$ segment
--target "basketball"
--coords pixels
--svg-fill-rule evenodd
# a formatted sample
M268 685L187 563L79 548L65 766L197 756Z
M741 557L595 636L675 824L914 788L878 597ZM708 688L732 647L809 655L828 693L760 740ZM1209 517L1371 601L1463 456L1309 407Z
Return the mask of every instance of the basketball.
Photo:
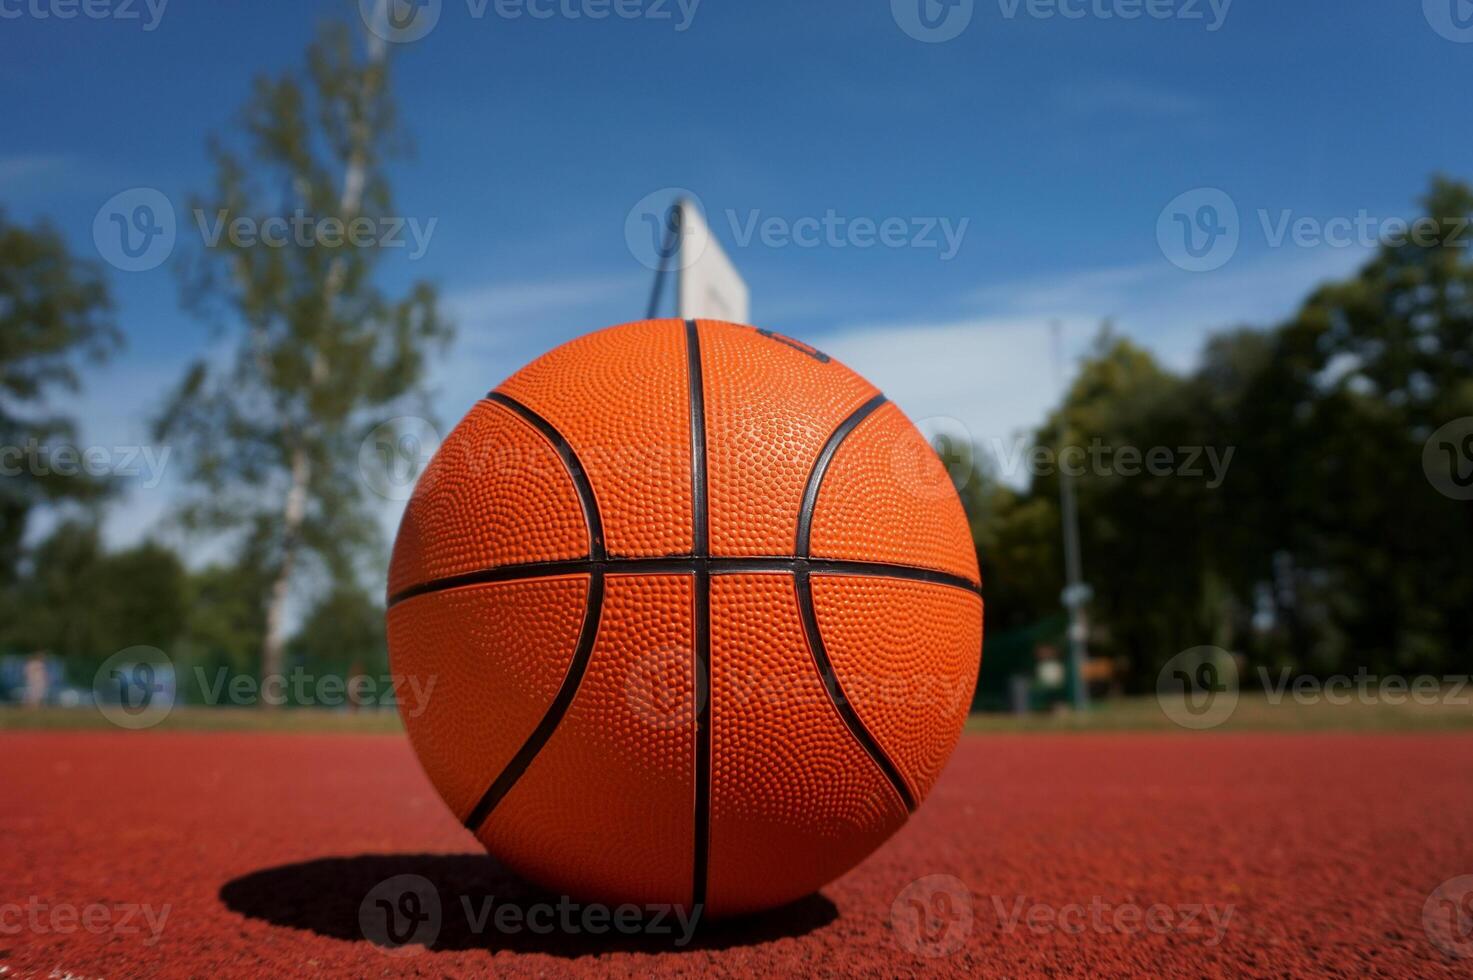
M877 388L821 351L778 333L724 322L667 319L629 323L580 337L531 362L472 408L426 466L403 515L388 574L388 637L394 675L415 678L427 697L399 708L418 758L443 801L496 859L538 886L588 902L697 904L711 917L772 908L810 894L855 866L904 824L929 791L960 736L978 673L983 622L979 572L968 524L950 476L922 434Z

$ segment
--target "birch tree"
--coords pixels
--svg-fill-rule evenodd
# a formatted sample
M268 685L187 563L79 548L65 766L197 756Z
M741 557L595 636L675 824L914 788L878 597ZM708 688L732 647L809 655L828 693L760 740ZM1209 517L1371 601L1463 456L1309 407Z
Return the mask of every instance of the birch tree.
M311 564L335 581L351 580L380 540L358 465L358 446L367 432L420 392L428 358L450 335L432 286L418 281L398 296L388 296L374 283L376 265L405 238L391 202L384 163L403 150L389 87L389 66L383 41L371 35L359 42L344 24L325 27L308 50L305 69L257 80L233 139L211 141L216 177L212 192L191 202L190 217L203 242L184 273L186 299L204 316L217 322L225 343L190 367L157 422L157 436L173 445L196 491L181 512L185 525L206 533L236 532L253 554L266 556L267 577L261 662L262 679L284 673L287 600Z

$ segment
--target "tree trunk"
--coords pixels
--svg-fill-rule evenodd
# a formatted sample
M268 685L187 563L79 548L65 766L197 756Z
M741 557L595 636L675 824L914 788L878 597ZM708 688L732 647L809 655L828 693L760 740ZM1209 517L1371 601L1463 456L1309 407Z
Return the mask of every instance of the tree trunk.
M285 685L285 608L290 582L296 561L300 530L305 518L307 498L307 486L310 475L310 462L306 448L299 443L291 452L291 483L287 493L283 517L282 552L276 575L269 590L262 655L262 693L266 693L267 683ZM261 697L260 705L265 708L275 708L274 698Z
M304 442L300 441L292 448L290 468L291 480L284 507L281 561L269 592L262 652L262 682L271 677L284 677L285 659L285 605L297 556L301 528L306 514L310 461ZM360 209L367 178L366 159L362 148L371 135L359 132L346 162L338 216L346 223L356 217ZM324 318L330 318L346 272L346 263L339 256L330 262L323 283L322 310ZM313 388L326 382L329 368L320 348L313 352L309 378ZM380 65L387 56L386 45L369 31L367 51L370 65ZM263 706L274 707L262 699ZM380 8L387 1L379 0Z

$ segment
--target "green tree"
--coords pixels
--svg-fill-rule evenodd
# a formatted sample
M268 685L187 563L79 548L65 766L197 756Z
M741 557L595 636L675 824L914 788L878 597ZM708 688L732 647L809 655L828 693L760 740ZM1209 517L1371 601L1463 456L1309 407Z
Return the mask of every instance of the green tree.
M265 596L261 675L279 675L284 667L286 601L307 560L337 582L352 581L379 537L357 468L359 444L378 418L419 390L430 350L450 334L430 286L420 281L398 298L387 297L373 282L381 251L347 235L278 245L224 234L205 248L188 279L187 295L207 315L222 314L237 336L235 357L227 366L204 359L190 369L158 423L158 434L179 444L198 494L182 511L186 525L210 532L245 529L260 546L271 579ZM400 147L383 42L373 39L360 51L346 26L333 23L310 46L305 70L258 81L244 112L242 140L212 145L218 177L212 194L193 205L208 223L246 219L265 229L268 219L304 214L320 228L378 222L393 212L384 163Z
M1275 336L1273 355L1244 400L1243 438L1259 451L1263 493L1276 504L1281 612L1297 661L1319 669L1350 659L1377 671L1465 668L1473 651L1473 574L1464 556L1473 539L1473 507L1437 493L1422 468L1423 445L1445 423L1473 415L1473 265L1468 258L1473 190L1461 183L1437 177L1424 201L1423 235L1386 243L1354 277L1319 287ZM1262 432L1267 411L1274 414L1274 427Z
M1058 596L1062 582L1057 509L1041 499L1003 483L979 448L972 451L973 466L953 474L977 550L986 603L985 628L990 633L1031 625Z
M101 481L84 476L60 476L32 463L37 457L33 447L52 447L76 438L73 420L56 408L55 394L78 390L81 363L104 359L117 349L121 339L111 319L112 307L107 288L95 264L75 258L57 232L43 224L29 229L13 223L0 210L0 586L15 579L28 517L39 504L69 500L95 501L105 488Z
M186 619L187 573L177 555L170 549L155 542L144 542L135 546L104 555L97 576L98 590L94 599L113 648L135 645L151 645L168 651L180 634Z
M1233 456L1221 485L1183 475L1125 474L1118 465L1090 467L1077 481L1086 578L1095 586L1093 651L1128 663L1133 688L1149 689L1163 660L1188 647L1211 643L1245 652L1258 664L1322 673L1356 670L1403 673L1464 670L1473 654L1473 570L1464 557L1473 541L1473 507L1438 493L1422 468L1428 436L1446 423L1473 416L1473 264L1468 259L1473 193L1464 183L1434 179L1416 235L1385 243L1356 275L1318 287L1288 321L1272 330L1230 329L1210 337L1196 370L1182 375L1162 368L1147 352L1104 331L1060 406L1034 436L1046 448L1202 447ZM1058 539L1058 471L1047 469L1019 491L983 483L967 499L987 578L988 632L1028 625L1056 612L1062 578Z
M291 649L295 657L317 669L342 675L386 672L387 666L384 607L364 590L353 586L340 586L323 596L310 611L292 640Z
M186 585L187 612L177 649L177 662L199 668L212 677L222 671L232 674L248 671L257 663L263 639L265 598L270 586L270 571L264 568L249 546L235 562L212 564L191 574Z
M186 604L186 573L174 552L151 541L113 553L104 552L96 525L65 521L36 547L30 561L30 573L17 584L14 597L24 614L8 621L6 642L17 649L47 651L72 660L79 671L122 648L143 644L169 650L184 626Z
M29 559L29 573L14 586L17 604L25 613L9 621L7 632L8 645L27 651L46 651L65 657L94 657L110 653L106 624L94 614L103 556L97 527L77 522L64 522L35 546Z
M1060 466L1067 465L1079 472L1075 479L1085 577L1095 592L1089 611L1094 629L1091 653L1125 661L1137 675L1150 673L1180 647L1180 636L1210 628L1202 619L1212 574L1203 509L1206 504L1203 482L1174 475L1154 475L1144 468L1144 455L1151 448L1202 445L1193 427L1186 380L1161 367L1151 354L1105 326L1068 390L1064 403L1035 434L1035 443L1048 448L1050 465L1036 475L1030 488L1037 514L1033 520L1053 531L1052 541L1057 542ZM1052 596L1055 602L1063 585L1061 552L1053 546L1050 565L1057 570Z

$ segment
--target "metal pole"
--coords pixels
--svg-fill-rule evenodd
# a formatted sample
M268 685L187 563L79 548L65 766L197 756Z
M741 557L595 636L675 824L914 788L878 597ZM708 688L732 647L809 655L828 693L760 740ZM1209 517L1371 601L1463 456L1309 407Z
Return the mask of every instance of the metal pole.
M1082 711L1088 707L1088 694L1083 674L1087 653L1087 621L1084 610L1089 588L1083 583L1076 497L1072 478L1060 464L1058 470L1066 581L1063 600L1070 613L1068 636L1072 679L1072 699L1075 709ZM1057 319L1051 322L1056 379L1061 393L1059 446L1061 455L1067 433L1065 421L1068 393L1065 384L1062 324Z

